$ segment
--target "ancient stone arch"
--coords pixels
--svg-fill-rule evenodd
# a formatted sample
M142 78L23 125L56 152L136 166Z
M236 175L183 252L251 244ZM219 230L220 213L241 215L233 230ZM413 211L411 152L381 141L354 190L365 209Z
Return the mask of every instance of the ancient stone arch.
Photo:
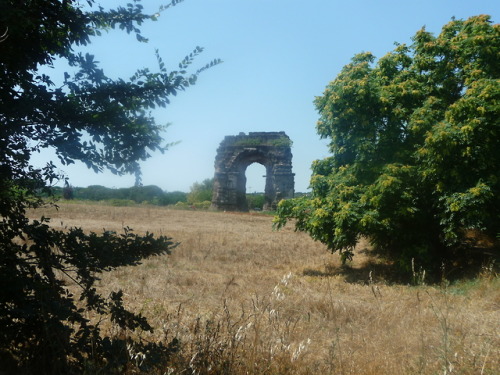
M277 204L281 199L294 197L294 176L292 169L291 139L283 132L251 132L247 135L243 132L236 136L226 136L218 148L215 163L214 188L212 202L212 207L219 210L238 211L248 211L246 199L246 178L245 173L248 166L254 163L259 163L266 168L265 199L264 210L275 209Z

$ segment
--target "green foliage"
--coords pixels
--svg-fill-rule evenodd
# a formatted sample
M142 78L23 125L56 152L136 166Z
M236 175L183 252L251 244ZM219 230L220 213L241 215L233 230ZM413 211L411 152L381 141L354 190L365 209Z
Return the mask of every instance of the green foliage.
M208 210L211 206L211 201L202 201L200 202L194 202L194 204L192 204L191 208L202 210Z
M72 186L68 184L66 184L64 188L62 190L62 197L67 200L72 200L74 197L74 190Z
M283 136L275 139L271 139L256 137L251 137L253 138L248 137L244 139L239 140L233 144L236 146L245 146L250 147L263 146L292 147L292 142L287 136Z
M187 203L193 204L207 201L211 202L212 198L213 191L214 179L213 178L209 179L205 179L200 183L196 182L191 186L190 191L187 196Z
M85 188L78 187L73 189L73 195L75 199L96 201L117 200L124 200L137 203L147 202L151 204L164 206L167 205L172 205L178 202L186 202L187 198L187 193L177 191L171 192L165 192L159 187L154 185L144 186L136 186L128 188L121 188L117 189L104 187L99 185L92 185ZM57 194L56 190L53 194Z
M262 210L265 203L265 195L263 194L255 193L253 194L248 194L246 195L246 199L248 204L248 208L251 210Z
M376 250L394 259L401 268L410 271L412 259L421 267L436 270L445 262L465 256L473 245L467 237L467 230L474 229L493 239L500 227L500 66L498 59L500 52L500 26L492 24L489 17L482 15L465 20L453 20L445 26L437 37L423 29L414 36L412 46L400 45L377 62L371 53L357 54L314 102L320 114L317 130L320 137L330 139L329 148L333 156L312 163L311 197L284 201L279 205L275 225L280 228L290 219L297 219L295 228L309 233L313 238L326 244L332 252L338 251L344 260L351 258L353 249L360 236L368 236Z
M280 138L272 140L271 139L268 143L273 146L280 147L292 147L293 143L292 140L287 137L280 137Z
M169 205L173 205L179 202L186 202L187 200L187 193L178 191L174 191L172 192L164 192L164 194L160 197L151 201L151 203L156 204L163 206Z
M209 210L211 206L211 201L201 201L192 203L184 202L186 201L182 202L178 201L174 206L176 209L189 210Z
M153 185L147 186L134 186L129 189L129 196L127 199L133 200L134 202L139 203L146 201L151 201L160 197L163 195L163 190L157 186Z
M161 135L165 127L156 123L150 112L153 108L166 106L171 96L195 83L199 73L209 67L219 63L217 59L191 74L186 71L202 49L198 47L179 64L179 69L168 72L158 53L159 72L140 69L129 79L112 79L106 76L93 55L72 50L76 46L82 49L104 30L117 28L136 35L140 42L146 41L138 28L143 22L156 20L158 15L145 15L138 1L110 11L94 6L94 2L35 0L27 2L6 0L0 3L0 21L2 37L0 41L0 204L0 353L1 372L9 373L63 374L82 373L90 368L96 373L117 373L128 360L125 339L105 337L100 334L99 319L110 318L111 322L124 332L136 329L150 331L151 327L141 315L124 309L121 292L115 292L106 298L96 291L95 282L100 273L122 266L138 264L144 258L170 253L176 244L167 236L137 235L128 227L120 234L105 231L101 234L85 233L79 228L70 228L64 231L52 229L48 218L31 221L27 218L27 210L40 207L43 203L42 196L51 194L50 185L62 178L51 162L39 170L30 165L30 156L44 148L52 147L62 164L71 164L78 160L97 172L107 169L117 174L133 173L140 180L139 161L147 159L152 151L165 151L168 145L164 144ZM64 73L64 83L57 87L48 75L56 60L67 61L74 73ZM136 341L135 347L149 353L166 355L173 348ZM77 296L70 293L62 278L70 280L81 288ZM94 195L105 196L106 188L94 186ZM136 199L142 199L143 188L136 191ZM173 0L160 11L180 2ZM87 317L97 316L96 323L91 323Z
M119 207L126 207L133 206L136 202L132 201L134 200L123 199L119 199L115 198L109 200L109 204L112 206Z
M126 199L129 195L120 194L121 191L122 193L122 189L117 190L117 195L113 194L113 189L108 188L104 186L98 185L91 185L86 188L79 188L75 189L75 198L78 199L97 201L103 200L107 200L115 198L116 199Z

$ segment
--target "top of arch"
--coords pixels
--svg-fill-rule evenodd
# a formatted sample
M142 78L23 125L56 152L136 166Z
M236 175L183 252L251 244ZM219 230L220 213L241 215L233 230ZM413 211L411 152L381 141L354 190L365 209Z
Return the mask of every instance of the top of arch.
M247 136L247 134L241 131L238 135L232 136L226 136L220 146L231 147L248 148L265 146L278 147L286 147L290 148L292 146L292 142L283 130L279 132L250 132Z

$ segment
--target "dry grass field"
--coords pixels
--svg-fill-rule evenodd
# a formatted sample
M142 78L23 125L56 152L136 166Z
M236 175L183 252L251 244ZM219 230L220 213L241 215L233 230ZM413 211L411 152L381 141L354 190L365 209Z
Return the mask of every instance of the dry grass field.
M52 218L53 226L78 226L90 231L113 230L119 232L124 225L138 232L147 231L170 236L180 243L171 255L147 259L139 266L122 268L103 275L99 286L103 291L123 289L127 307L146 316L155 328L154 333L136 333L146 340L170 342L174 337L180 340L181 350L164 369L165 374L474 374L500 374L500 282L487 268L481 278L445 286L413 286L389 283L384 277L384 268L371 257L365 243L360 243L351 268L342 268L337 257L302 233L295 233L292 226L273 232L271 216L248 214L184 211L155 207L115 207L85 204L60 204L60 210L48 209L43 213Z

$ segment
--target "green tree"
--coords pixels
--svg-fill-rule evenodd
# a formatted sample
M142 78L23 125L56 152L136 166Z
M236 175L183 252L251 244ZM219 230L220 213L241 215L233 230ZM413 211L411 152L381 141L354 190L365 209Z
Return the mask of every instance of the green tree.
M246 194L247 203L250 210L254 210L257 209L262 210L265 203L265 194L259 193L255 193L251 194Z
M113 190L104 186L100 185L91 185L86 188L79 188L77 191L76 198L86 200L98 201L102 200L106 200L114 198L118 198L113 194ZM125 197L118 197L120 198L127 199L126 195Z
M66 200L72 200L74 197L74 190L72 186L67 183L62 190L62 197Z
M187 196L187 202L191 204L209 201L211 201L213 192L214 178L210 179L205 179L200 183L196 182L191 186L190 191Z
M181 62L178 70L168 71L158 53L158 72L140 69L129 80L108 78L91 54L75 51L76 46L81 52L102 30L119 29L135 34L140 43L146 41L139 28L143 22L156 20L159 13L181 1L173 0L153 15L144 14L139 1L111 10L96 7L93 0L77 1L34 0L30 1L2 0L0 4L0 165L0 316L0 360L2 371L9 373L55 374L93 372L111 373L127 360L126 342L119 338L102 337L98 324L87 320L88 313L107 316L115 324L125 330L141 329L152 330L143 316L127 311L123 305L121 292L114 292L107 299L97 292L94 283L99 273L124 265L132 265L147 257L169 253L175 244L170 237L134 234L129 227L121 234L106 232L99 235L74 228L62 231L51 228L47 217L32 221L27 219L27 209L39 207L44 204L41 197L49 185L61 178L51 162L39 170L30 164L30 156L43 148L52 147L63 164L81 161L97 172L107 169L119 175L128 173L140 176L139 161L147 159L152 151L164 151L167 147L160 137L165 127L157 124L151 114L153 108L166 106L171 96L193 84L201 71L220 62L213 61L192 74L188 72L189 66L202 49L198 47ZM56 59L67 61L74 73L65 73L63 86L56 86L47 74L54 65ZM63 281L63 276L73 281L82 288L78 296L71 295ZM151 350L152 344L137 342L137 350ZM172 349L156 345L156 353Z
M187 193L178 191L175 191L171 192L164 192L163 196L157 200L157 204L162 205L171 205L175 204L179 202L187 202Z
M136 186L129 188L129 195L128 199L135 201L137 203L141 203L145 201L152 201L161 197L164 193L162 189L155 185L150 185L146 186Z
M402 44L376 62L371 53L359 53L327 87L323 95L314 100L320 116L317 126L319 137L330 139L329 148L333 156L313 162L311 180L312 196L280 202L274 225L281 227L290 219L297 219L295 227L327 245L332 252L338 251L344 260L352 257L354 247L361 235L369 238L375 249L393 259L404 269L409 269L412 258L422 266L435 269L450 260L463 256L474 246L467 234L473 229L493 238L500 230L500 26L492 24L489 16L481 15L465 20L451 20L437 37L423 29L417 32L411 45Z

